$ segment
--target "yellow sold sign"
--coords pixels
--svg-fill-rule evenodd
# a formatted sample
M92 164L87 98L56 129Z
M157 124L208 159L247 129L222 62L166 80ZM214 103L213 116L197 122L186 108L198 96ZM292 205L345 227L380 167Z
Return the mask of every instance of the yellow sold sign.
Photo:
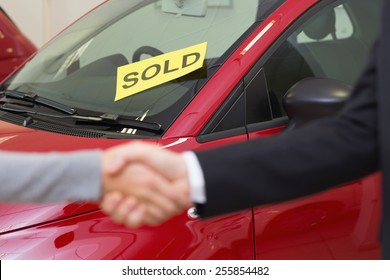
M130 64L118 67L117 72L117 77L115 101L117 101L145 90L186 75L202 67L205 57L207 46L207 42L205 42L200 44L179 50L171 52L154 57Z

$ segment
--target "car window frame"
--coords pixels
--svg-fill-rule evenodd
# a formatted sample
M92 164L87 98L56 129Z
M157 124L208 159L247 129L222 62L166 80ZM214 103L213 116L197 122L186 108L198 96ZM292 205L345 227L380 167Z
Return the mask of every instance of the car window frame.
M238 96L236 91L237 84L235 88L230 94L213 116L206 124L197 137L197 140L202 143L227 137L236 136L245 133L244 130L249 136L249 133L267 129L275 128L288 125L289 118L285 115L254 123L248 123L246 121L243 127L228 129L224 131L213 132L217 125L218 125L226 119L226 115L232 108L226 108L226 106L238 106L230 101L234 96ZM246 104L246 95L251 93L247 91L249 85L254 81L254 77L264 71L264 66L270 58L291 35L298 30L316 14L327 7L345 4L346 1L338 0L330 0L328 1L319 1L302 14L284 30L282 34L277 38L263 54L253 65L240 82L243 82L243 89L244 99ZM261 98L268 101L268 110L270 110L271 114L273 109L270 103L269 91L268 90L261 93L262 95L267 94L267 97L263 96ZM246 120L247 113L247 105L245 104L245 119ZM266 79L265 80L265 87L268 87ZM355 22L352 21L353 26L355 29Z
M249 124L246 123L246 103L243 114L245 118L245 123L242 127L229 129L224 131L213 132L217 125L221 123L229 110L225 107L234 104L230 101L235 97L238 99L237 87L240 85L236 85L235 87L220 107L209 120L196 138L198 142L202 143L220 139L227 137L235 136L246 133L247 134L253 131L261 130L288 124L288 117L283 117L279 119L265 121L257 123ZM245 88L250 84L253 79L262 69L265 63L284 41L297 29L298 29L302 22L306 22L314 13L321 9L323 5L327 5L328 1L323 1L327 3L321 3L314 6L304 13L285 30L278 39L274 41L271 45L258 60L254 64L241 81L242 85L242 91L240 94L245 94ZM268 107L271 112L272 108Z

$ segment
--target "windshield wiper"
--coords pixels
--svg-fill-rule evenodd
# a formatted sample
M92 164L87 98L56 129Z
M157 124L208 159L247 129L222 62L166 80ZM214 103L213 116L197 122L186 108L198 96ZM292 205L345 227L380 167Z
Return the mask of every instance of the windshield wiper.
M119 125L126 126L131 128L138 129L150 130L156 132L161 132L163 131L162 126L161 124L154 122L147 122L140 120L132 119L123 117L116 114L106 113L97 117L93 117L76 115L74 116L80 119L78 120L85 121L92 121L92 122L104 125Z
M152 122L148 122L126 118L120 116L116 114L111 114L107 113L100 116L89 116L76 114L70 115L60 115L45 113L33 110L27 107L14 104L10 103L4 103L6 104L0 105L0 109L8 112L26 114L42 116L61 119L73 119L77 121L92 122L93 124L106 125L120 125L125 126L136 129L141 129L150 130L156 132L162 132L162 125L158 123ZM22 124L27 127L33 121L31 117Z
M7 98L12 98L21 100L29 102L33 104L36 104L43 105L50 108L55 109L64 113L71 115L76 113L76 109L73 108L68 106L46 98L38 96L37 94L32 92L28 92L26 93L14 90L5 90L7 91L0 92L0 94L1 94Z

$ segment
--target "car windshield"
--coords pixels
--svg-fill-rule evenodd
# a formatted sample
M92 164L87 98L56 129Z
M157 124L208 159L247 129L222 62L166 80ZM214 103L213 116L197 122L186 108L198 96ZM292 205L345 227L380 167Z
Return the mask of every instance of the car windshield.
M169 126L228 56L256 22L261 21L275 6L278 1L260 0L198 0L186 1L168 0L152 1L130 0L110 0L82 18L57 36L39 51L29 62L2 85L2 90L16 90L20 92L32 92L40 96L77 109L78 111L116 114L140 120L160 123L165 130ZM186 72L184 68L194 66L199 59L200 65ZM155 61L162 54L166 55ZM198 48L206 53L201 54Z

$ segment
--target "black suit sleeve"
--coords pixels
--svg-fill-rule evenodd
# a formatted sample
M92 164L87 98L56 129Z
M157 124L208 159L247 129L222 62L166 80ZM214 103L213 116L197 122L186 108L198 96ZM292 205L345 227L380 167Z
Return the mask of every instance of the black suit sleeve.
M370 61L354 89L350 99L340 114L335 117L318 121L301 128L275 136L196 153L201 164L205 176L207 203L198 207L199 215L205 217L235 211L259 205L287 200L321 191L325 189L366 175L379 169L377 117L376 72L376 58L374 46Z

